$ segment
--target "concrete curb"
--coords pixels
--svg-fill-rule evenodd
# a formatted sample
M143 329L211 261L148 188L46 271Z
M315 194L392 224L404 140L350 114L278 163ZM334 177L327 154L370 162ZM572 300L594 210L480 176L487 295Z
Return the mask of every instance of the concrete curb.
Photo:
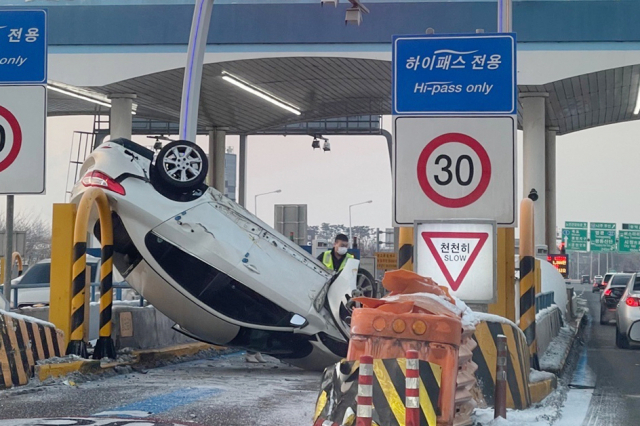
M545 398L554 391L557 387L557 376L537 382L529 383L529 389L531 396L531 401L533 404L541 402Z
M567 346L567 348L562 358L559 368L551 368L544 370L552 373L559 377L562 374L566 365L567 361L576 341L582 334L586 325L586 321L585 316L586 312L584 310L576 319L574 323L570 326L575 327L575 332L574 332L570 342Z
M42 382L50 378L59 378L74 373L97 375L113 372L118 367L123 367L127 366L136 367L151 367L166 362L173 361L179 358L184 357L194 356L206 351L213 351L220 352L226 349L222 347L198 342L198 343L178 345L171 347L159 349L133 351L131 354L131 360L123 361L103 362L99 360L74 360L67 362L37 365L35 367L34 376Z

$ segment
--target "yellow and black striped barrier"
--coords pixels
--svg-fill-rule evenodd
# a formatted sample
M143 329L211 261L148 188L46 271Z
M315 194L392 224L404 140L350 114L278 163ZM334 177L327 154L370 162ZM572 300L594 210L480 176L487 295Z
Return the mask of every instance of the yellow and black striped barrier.
M524 409L531 405L531 396L529 386L530 363L528 346L524 335L513 323L486 321L482 321L477 325L473 338L478 344L473 351L473 361L479 366L475 374L486 403L490 406L494 406L494 395L496 383L497 348L498 335L506 335L509 354L506 367L507 377L507 408Z
M112 327L112 304L113 230L111 213L107 197L100 188L91 188L84 193L78 207L74 230L71 313L71 334L66 353L80 356L86 358L87 352L84 334L86 279L86 240L89 217L94 204L97 206L100 220L100 238L102 246L101 256L100 309L99 338L93 355L94 359L100 359L104 357L115 358L115 346L111 337Z
M413 227L399 227L398 248L398 269L401 269L413 271L413 260L414 242Z
M15 386L27 384L29 378L33 376L34 367L38 361L62 355L64 348L64 338L63 333L51 324L36 320L31 321L23 317L18 318L8 314L0 314L0 388L9 388Z
M539 369L536 336L536 308L535 304L536 288L536 268L534 230L534 210L533 201L527 198L522 200L520 210L520 249L519 253L520 257L519 263L520 275L520 298L519 302L520 310L520 315L519 326L526 338L530 353L532 368Z
M343 361L326 369L322 381L322 389L318 398L314 418L314 425L321 425L326 422L347 426L355 425L355 417L349 414L357 412L356 401L358 391L359 361ZM373 410L372 419L374 424L386 426L404 426L406 413L405 405L406 397L406 358L397 359L373 359ZM440 365L420 360L419 365L419 376L420 426L436 426L437 418L440 414L439 405L441 377L442 370Z

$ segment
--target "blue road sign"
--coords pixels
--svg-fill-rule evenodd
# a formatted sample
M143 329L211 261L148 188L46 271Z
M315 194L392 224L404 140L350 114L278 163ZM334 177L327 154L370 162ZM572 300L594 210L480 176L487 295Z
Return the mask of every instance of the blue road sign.
M463 114L470 115L495 114L515 114L517 105L516 61L516 39L514 33L494 34L440 35L393 36L393 115L422 115Z
M0 84L47 84L47 35L46 28L47 18L46 11L37 9L25 9L19 10L0 9Z

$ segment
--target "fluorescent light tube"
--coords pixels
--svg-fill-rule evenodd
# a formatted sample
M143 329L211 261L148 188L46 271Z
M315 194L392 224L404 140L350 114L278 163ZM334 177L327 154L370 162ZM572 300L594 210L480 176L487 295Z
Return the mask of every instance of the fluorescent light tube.
M111 104L110 103L91 98L87 96L82 95L66 90L53 86L49 84L47 87L48 89L73 97L100 105L105 106L110 108Z
M266 93L257 88L250 85L235 77L228 74L229 73L224 73L222 77L224 80L271 103L296 115L301 115L300 111L292 106L278 99L273 96Z
M634 115L638 115L640 112L640 86L638 87L638 91L637 98L635 108L633 113Z

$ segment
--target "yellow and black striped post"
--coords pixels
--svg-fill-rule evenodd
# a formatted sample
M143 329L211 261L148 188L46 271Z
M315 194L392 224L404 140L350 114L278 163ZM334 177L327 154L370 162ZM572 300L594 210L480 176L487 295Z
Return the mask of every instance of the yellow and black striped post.
M413 250L414 246L413 237L414 239L413 231L413 227L400 227L398 237L398 257L397 255L398 263L398 269L403 269L413 271Z
M519 327L524 332L529 348L531 359L531 366L537 370L539 367L537 350L536 329L536 323L535 319L536 311L535 301L536 289L535 269L536 267L534 233L534 210L533 201L527 198L522 200L520 207L520 248L519 252L520 280L520 316Z
M100 315L100 336L94 352L94 358L115 357L115 348L111 335L112 283L113 234L111 214L107 197L100 188L90 188L84 194L79 204L74 229L72 281L71 320L71 334L66 353L87 358L86 342L83 340L84 334L86 279L86 241L89 218L94 202L97 206L100 220L100 226L102 249Z

